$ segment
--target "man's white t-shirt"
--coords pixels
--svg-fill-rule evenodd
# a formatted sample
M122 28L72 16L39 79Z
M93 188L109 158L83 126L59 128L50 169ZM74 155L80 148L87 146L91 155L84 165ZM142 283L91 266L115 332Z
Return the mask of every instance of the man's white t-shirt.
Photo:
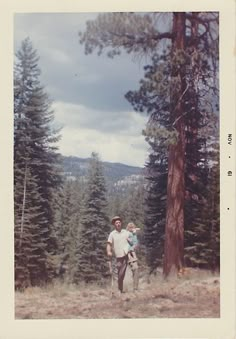
M119 258L124 256L128 253L129 245L128 241L127 240L129 236L129 232L127 230L123 229L119 232L117 230L113 230L109 235L108 240L108 242L112 244L114 250L115 256Z

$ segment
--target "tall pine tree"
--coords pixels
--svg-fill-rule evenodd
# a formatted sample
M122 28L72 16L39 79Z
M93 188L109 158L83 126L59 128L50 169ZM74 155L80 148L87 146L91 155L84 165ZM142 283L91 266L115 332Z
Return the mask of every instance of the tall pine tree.
M86 191L84 205L82 212L81 229L79 235L79 241L77 251L78 268L75 277L75 281L83 281L88 282L101 281L101 279L106 277L108 273L108 267L106 255L106 243L108 235L110 231L110 225L107 212L106 185L102 166L97 153L92 153L87 180Z
M58 141L58 132L53 130L52 124L53 120L53 112L50 107L51 103L43 87L40 83L40 70L38 64L39 58L28 37L22 43L16 54L16 58L14 72L14 176L15 226L15 270L16 286L35 285L48 280L51 276L51 270L48 264L48 257L53 251L54 244L51 237L51 230L53 219L52 201L54 189L61 183L61 178L59 162L59 155L54 144Z
M81 211L83 200L83 190L80 179L78 177L74 180L66 179L63 186L55 195L55 218L53 228L53 230L57 245L54 258L54 263L57 270L58 277L62 278L68 282L72 282L77 269L76 253L79 240L79 232L81 225Z
M145 77L141 82L139 91L127 93L126 97L133 105L135 109L142 112L146 110L151 115L145 132L146 138L151 147L149 159L147 166L147 178L149 182L153 181L154 185L148 184L146 205L147 214L146 227L151 232L148 232L150 241L146 242L148 255L151 255L152 242L156 244L156 253L147 260L150 266L161 253L161 238L163 241L163 226L162 232L158 234L161 228L157 226L161 219L157 209L161 211L166 196L165 183L165 174L167 170L167 147L171 148L178 138L178 134L175 125L181 118L185 124L184 139L185 149L184 153L185 157L184 176L185 185L184 204L184 225L186 237L185 242L188 251L192 239L196 237L197 229L204 229L207 233L207 226L202 216L203 207L206 203L206 189L209 167L206 163L207 154L205 151L206 137L203 133L203 127L207 126L208 132L212 134L213 130L210 126L217 120L217 104L217 85L212 87L207 82L213 83L213 74L206 55L202 52L203 46L194 45L195 48L190 47L175 56L176 60L173 64L173 57L166 53L152 58L153 64L145 67ZM173 85L170 75L176 67L184 67L186 85L184 93L184 106L182 110L182 116L178 118L172 124L171 117L171 96L167 95L174 92L170 90ZM148 215L153 205L154 200L159 207L154 210L154 219L151 226L149 222L152 214ZM200 251L195 251L194 257L196 261ZM182 257L182 264L185 262ZM195 47L199 47L198 52ZM156 185L157 190L153 189Z
M108 47L108 56L113 57L120 54L122 49L129 53L137 55L154 55L163 50L163 41L169 49L169 58L170 70L168 74L169 89L166 94L170 101L167 108L169 124L169 132L173 132L175 140L168 145L167 207L166 212L165 235L164 273L166 277L172 271L177 271L184 263L184 216L185 194L185 167L186 145L186 124L185 117L188 113L188 98L190 94L190 89L187 76L187 67L190 62L194 68L195 58L194 48L198 50L200 45L205 47L200 51L207 57L201 58L197 75L194 79L197 85L195 89L199 92L203 88L202 95L206 95L206 85L210 84L211 89L215 87L213 79L217 71L218 37L218 13L208 13L178 12L165 14L168 24L164 25L163 14L157 13L109 13L99 15L96 20L87 22L87 29L81 36L81 43L85 43L85 53L92 53L96 48L99 55ZM159 95L155 90L159 85L157 76L153 88L153 100ZM205 66L207 59L208 72L205 74L201 72L201 66ZM146 102L141 103L144 107Z

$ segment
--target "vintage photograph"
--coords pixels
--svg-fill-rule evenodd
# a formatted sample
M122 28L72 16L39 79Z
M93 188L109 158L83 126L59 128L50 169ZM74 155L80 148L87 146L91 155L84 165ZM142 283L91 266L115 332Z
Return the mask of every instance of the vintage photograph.
M219 12L210 11L196 12L152 12L30 13L14 13L14 287L15 319L103 319L172 318L220 318L220 150L219 127L220 114L219 103Z

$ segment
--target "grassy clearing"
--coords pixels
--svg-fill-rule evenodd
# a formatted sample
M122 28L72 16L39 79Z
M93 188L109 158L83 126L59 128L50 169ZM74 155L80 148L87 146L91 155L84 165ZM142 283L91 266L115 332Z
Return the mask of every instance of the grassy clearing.
M95 284L91 285L78 285L68 284L57 281L44 287L31 287L22 292L15 292L15 318L20 319L95 319L102 318L106 319L129 318L216 318L220 316L220 282L219 275L216 274L212 275L209 271L194 270L190 270L180 278L173 278L165 281L160 274L151 277L148 284L147 276L143 276L140 280L140 290L138 294L134 294L131 289L132 283L131 276L127 274L125 284L126 288L126 292L122 297L118 296L115 282L115 294L111 297L111 289L109 283L103 287Z

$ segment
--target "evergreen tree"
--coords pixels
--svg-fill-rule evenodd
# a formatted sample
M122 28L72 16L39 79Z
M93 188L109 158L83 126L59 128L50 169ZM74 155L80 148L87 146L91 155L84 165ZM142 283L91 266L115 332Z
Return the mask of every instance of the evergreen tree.
M209 203L210 209L207 214L207 223L209 231L209 237L206 239L209 239L208 243L206 256L207 258L207 266L213 271L220 269L220 180L219 163L218 163L212 167L210 171L209 178L210 176L208 194L207 199L209 199Z
M187 75L187 65L194 67L195 60L199 65L197 75L194 79L197 84L195 94L202 88L202 93L206 96L207 83L212 85L208 86L214 88L213 79L217 67L216 63L218 50L218 13L173 12L166 15L171 25L171 29L163 31L163 21L159 13L140 14L134 13L123 13L101 14L96 20L87 22L87 31L81 35L81 43L85 43L85 52L90 53L97 48L100 55L107 46L110 58L121 53L122 49L129 53L151 55L157 54L157 47L164 48L160 42L165 40L169 49L169 57L170 71L168 75L169 89L166 93L169 102L167 108L169 124L169 132L173 133L175 140L168 145L167 205L166 212L165 240L164 273L167 277L171 270L177 270L182 267L184 259L184 216L185 194L185 167L186 145L186 125L185 116L188 112L189 107L187 98L191 95ZM201 72L201 66L206 64L206 58L200 58L200 63L195 59L194 49L199 50L199 45L204 46L205 54L208 59L207 64L208 72L205 74ZM157 76L152 91L154 92L153 101L159 93L154 90L159 87ZM144 107L147 102L141 102ZM192 48L193 53L189 52Z
M98 156L96 153L92 153L88 174L84 205L82 212L81 229L79 235L79 241L77 251L78 268L75 277L75 281L83 281L87 282L100 281L108 275L108 268L106 256L106 243L110 228L107 212L106 185L102 166Z
M55 263L59 277L63 278L70 282L73 280L76 270L77 263L76 258L77 247L79 240L79 232L81 225L81 211L83 199L83 193L81 187L80 179L77 176L76 180L66 180L63 186L59 192L57 192L55 199L55 219L53 229L55 238L57 242L57 249L55 259Z
M34 285L48 280L51 276L50 268L48 264L48 256L53 250L54 244L51 237L51 230L53 219L53 212L51 204L53 197L53 190L61 183L61 179L59 163L59 154L56 152L57 148L53 145L58 139L58 132L52 129L53 113L50 108L51 103L46 93L40 83L40 70L38 66L38 59L37 52L33 48L31 41L27 38L22 43L20 48L16 54L16 59L14 71L14 177L15 193L14 197L15 201L15 260L16 280L18 270L24 271L29 283ZM27 259L22 265L22 246L27 254ZM28 239L27 243L18 242L19 233L21 239Z
M152 65L145 66L145 78L140 81L141 85L139 90L135 92L128 92L126 97L132 104L137 111L146 111L151 114L144 134L150 146L150 150L149 161L146 165L148 182L145 202L146 206L146 221L145 219L147 256L149 266L152 271L159 262L160 265L163 254L164 220L166 197L167 149L168 145L175 142L177 135L170 123L168 111L170 110L170 98L167 94L171 85L169 76L171 69L171 60L166 52L161 55L157 55L152 58ZM205 97L198 92L195 96L195 91L193 81L194 77L193 70L190 65L191 56L192 51L185 55L187 72L186 70L186 79L188 79L188 91L186 91L186 107L185 122L186 126L185 135L186 148L185 153L185 198L184 202L186 238L184 243L189 246L194 237L198 226L206 228L202 215L203 205L205 203L207 179L209 166L205 164L207 155L205 151L206 135L214 132L210 126L214 120L217 124L217 115L214 116L208 111L208 120L203 113L207 106L205 100L213 101L209 97ZM208 68L206 63L205 68L201 66L202 72L207 72ZM203 125L206 132L206 127L209 132L203 133ZM197 99L199 94L201 99ZM196 64L194 70L196 72Z
M114 190L110 192L109 192L107 196L108 196L108 206L109 220L110 220L116 215L123 216L123 204L124 196L123 192L122 192ZM111 224L111 226L111 231L113 228Z
M147 263L151 273L159 266L163 265L164 245L165 226L166 204L166 195L167 173L167 159L165 155L161 153L156 144L155 143L156 152L153 148L149 155L149 159L146 165L146 179L147 183L145 188L145 207L144 211L145 219L144 235L146 252Z
M40 235L40 230L37 225L37 219L40 214L40 206L38 203L40 197L38 193L36 181L32 176L26 161L24 171L19 169L20 168L19 164L14 166L15 178L14 191L15 199L14 203L15 223L15 287L21 289L31 285L32 279L32 272L29 268L33 257L37 259L35 252L34 254L32 243L34 243L38 232Z
M143 134L150 147L150 152L148 161L145 166L146 171L145 200L145 206L144 210L145 220L144 235L146 251L146 259L151 272L163 263L165 226L167 186L168 150L168 145L175 142L177 135L171 126L169 117L170 97L166 94L169 93L171 64L167 52L162 55L155 54L152 58L152 64L144 67L145 71L145 77L140 82L140 87L138 91L129 91L125 96L131 103L136 111L147 111L150 115L149 119Z
M133 222L139 228L143 229L144 221L144 184L143 180L140 179L140 180L137 184L126 189L124 193L125 196L122 199L120 215L116 209L115 213L112 215L118 215L122 216L122 221L124 228L129 222Z
M220 267L220 233L219 210L219 196L220 192L219 187L219 141L218 133L213 137L218 128L213 127L216 131L212 130L207 139L208 144L204 153L204 157L205 161L202 165L202 171L204 171L204 181L197 181L196 186L197 186L196 193L192 199L188 199L186 209L186 217L187 221L190 219L189 225L186 224L185 249L185 259L187 264L191 266L198 267L209 268L214 271Z

